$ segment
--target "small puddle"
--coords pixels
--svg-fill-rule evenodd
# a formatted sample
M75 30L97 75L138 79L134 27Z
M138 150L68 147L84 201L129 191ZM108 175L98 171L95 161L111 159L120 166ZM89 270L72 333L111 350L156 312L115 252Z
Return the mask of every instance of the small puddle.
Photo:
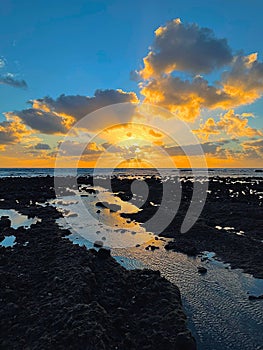
M13 247L16 243L15 241L16 237L12 235L13 236L6 236L2 242L0 242L0 246L5 248L9 247Z
M22 226L23 227L28 228L33 224L34 224L41 220L37 218L28 218L28 216L21 214L17 211L13 209L8 210L2 209L0 209L0 217L4 216L8 216L11 221L11 227L15 229Z

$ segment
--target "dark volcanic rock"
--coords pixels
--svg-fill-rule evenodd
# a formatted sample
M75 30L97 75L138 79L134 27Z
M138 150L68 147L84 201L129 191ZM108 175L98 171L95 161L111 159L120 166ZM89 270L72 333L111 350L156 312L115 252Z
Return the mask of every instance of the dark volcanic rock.
M153 251L155 250L160 248L157 246L151 245L149 245L144 249Z
M199 253L197 249L193 244L192 242L188 242L187 239L183 240L183 239L181 240L168 242L166 246L164 247L168 250L171 250L181 252L190 256L195 256Z
M101 248L99 247L103 247L103 242L101 241L95 241L94 243L94 247Z
M84 191L89 194L95 194L98 192L94 189L86 187L82 187L82 189L80 190ZM81 196L83 196L82 194Z
M52 178L13 179L0 179L0 192L5 201L0 202L0 206L9 209L13 208L26 215L43 219L27 230L21 228L13 231L17 243L12 249L0 248L0 349L7 350L31 349L36 350L84 350L111 350L115 349L126 350L146 349L151 350L170 350L196 349L195 341L187 330L186 319L182 309L180 293L178 288L160 276L160 273L148 270L139 270L127 271L112 258L109 251L104 249L97 251L74 245L64 237L71 232L59 228L55 221L61 215L54 207L35 204L54 197ZM12 198L19 198L18 203Z
M10 228L11 226L11 219L10 221L9 217L5 216L2 216L0 220L0 229L1 231L7 228Z
M186 333L180 333L177 335L176 344L179 349L184 350L190 350L195 349L196 345L195 346L195 341L189 332L184 332Z
M198 266L197 269L200 274L205 274L207 272L207 268L206 268L202 266Z
M111 212L115 212L121 209L121 206L117 205L118 204L113 204L106 202L98 202L97 201L96 206L102 208L106 208L110 209Z
M249 298L249 300L263 300L263 295L255 296L254 295L250 295Z

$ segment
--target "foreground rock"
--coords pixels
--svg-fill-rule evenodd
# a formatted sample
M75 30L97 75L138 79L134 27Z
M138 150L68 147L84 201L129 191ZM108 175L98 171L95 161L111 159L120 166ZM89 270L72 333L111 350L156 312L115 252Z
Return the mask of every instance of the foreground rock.
M104 248L97 251L74 245L64 238L69 232L58 227L54 220L61 215L54 207L37 205L36 202L44 202L48 199L54 197L51 178L34 179L10 179L0 180L0 198L6 200L0 202L1 208L14 209L32 217L37 216L43 220L27 230L20 228L15 230L5 225L5 229L16 236L16 245L12 248L0 248L0 349L15 350L27 349L40 350L55 349L126 350L146 349L151 350L196 350L195 342L187 328L178 288L160 276L158 272L147 270L127 271L116 262Z
M249 300L263 300L263 295L255 296L254 295L250 295L249 298Z

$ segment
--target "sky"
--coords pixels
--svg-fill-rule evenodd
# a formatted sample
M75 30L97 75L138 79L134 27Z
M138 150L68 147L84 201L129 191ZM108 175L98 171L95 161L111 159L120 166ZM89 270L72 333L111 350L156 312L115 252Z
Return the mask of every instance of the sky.
M224 0L196 0L130 1L109 0L41 1L0 0L0 167L52 167L56 164L69 167L76 163L80 166L122 167L171 167L203 166L203 157L208 167L263 167L263 50L262 1ZM121 112L115 104L126 103Z

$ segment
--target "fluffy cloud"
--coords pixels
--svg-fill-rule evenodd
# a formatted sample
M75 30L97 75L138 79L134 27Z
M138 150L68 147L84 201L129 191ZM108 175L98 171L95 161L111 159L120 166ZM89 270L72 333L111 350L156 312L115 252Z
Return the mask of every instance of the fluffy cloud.
M222 74L222 79L221 83L223 91L229 96L229 99L225 101L224 105L226 108L240 105L249 104L253 102L257 99L261 97L263 92L263 63L258 61L257 54L258 53L254 53L246 56L239 56L235 57L231 66L230 70L226 71Z
M47 112L40 109L31 108L25 110L14 112L9 112L4 115L10 120L19 118L20 121L34 130L44 134L64 134L68 131L67 124L68 119L63 116L60 116L56 114L51 112Z
M200 27L196 24L183 24L179 18L168 22L165 26L158 28L155 32L155 39L148 55L144 59L144 69L140 70L140 74L145 80L153 76L158 76L164 73L168 74L174 71L187 71L194 74L207 73L217 68L219 68L231 62L232 58L231 50L226 40L216 38L212 30L207 28Z
M25 80L21 80L15 79L13 75L11 74L6 74L8 75L0 76L0 85L7 85L18 88L27 88L27 82L26 84ZM1 60L0 63L1 65Z
M215 85L209 84L207 80L200 76L197 76L191 79L184 80L179 77L175 77L172 75L165 75L157 79L153 78L145 82L140 82L141 93L145 98L144 102L149 103L157 104L169 109L179 117L188 121L193 121L199 116L202 108L213 109L220 108L224 110L243 105L250 104L262 96L263 92L263 63L257 61L257 55L253 54L242 57L236 57L229 70L224 72L220 80Z
M13 87L26 89L27 87L27 83L23 80L16 79L14 74L10 73L8 73L0 75L0 85L8 85ZM5 68L7 63L5 58L4 57L0 57L0 69Z
M247 156L251 158L258 158L262 159L263 153L263 140L261 139L259 140L257 140L247 141L243 143L242 144L244 150L246 155Z
M1 148L4 148L5 146L15 144L19 142L24 138L22 137L28 136L30 133L23 124L20 123L15 121L9 122L10 121L5 121L0 123L0 144Z
M213 118L209 118L204 124L201 124L200 129L194 131L202 137L203 135L206 139L211 135L219 134L223 132L230 136L250 137L257 136L261 136L263 135L261 131L248 126L248 120L247 115L240 115L235 113L234 110L230 110L223 115L221 115L219 121L216 122Z
M263 95L263 63L258 61L257 52L246 56L239 55L233 56L230 48L225 39L218 39L210 29L202 28L195 24L183 24L180 20L176 19L159 28L155 32L155 38L149 53L144 59L144 67L137 73L140 79L139 86L145 102L159 105L168 109L184 120L192 122L199 116L202 109L217 109L228 110L243 105L251 104ZM215 71L220 75L218 81L212 82L199 74L206 74Z
M168 109L174 113L179 117L188 121L193 121L200 113L201 107L207 107L213 109L220 107L229 97L225 92L209 84L208 81L203 78L198 76L190 80L183 80L179 77L169 76L165 76L158 79L151 79L145 84L141 84L141 93L145 98L144 103L151 103L159 105Z
M125 102L137 103L138 101L136 94L132 92L125 92L121 90L96 90L94 97L89 97L77 95L71 96L62 95L55 100L49 97L29 101L32 107L21 111L7 112L5 115L7 119L12 120L19 118L20 121L31 128L43 134L56 134L61 135L67 133L71 126L87 114L105 106ZM109 119L112 118L113 122L128 122L133 112L132 108L127 107L126 109L117 108L114 115L102 113L86 127L92 130L103 128L103 125L109 123Z
M122 103L126 102L137 103L138 99L134 92L125 92L119 89L115 90L110 89L108 90L96 90L94 96L95 97L91 97L76 95L60 95L57 99L53 99L49 97L46 97L32 101L32 106L36 108L47 109L55 112L60 114L60 113L72 116L77 120L81 119L86 115L100 108L110 105L118 103Z

